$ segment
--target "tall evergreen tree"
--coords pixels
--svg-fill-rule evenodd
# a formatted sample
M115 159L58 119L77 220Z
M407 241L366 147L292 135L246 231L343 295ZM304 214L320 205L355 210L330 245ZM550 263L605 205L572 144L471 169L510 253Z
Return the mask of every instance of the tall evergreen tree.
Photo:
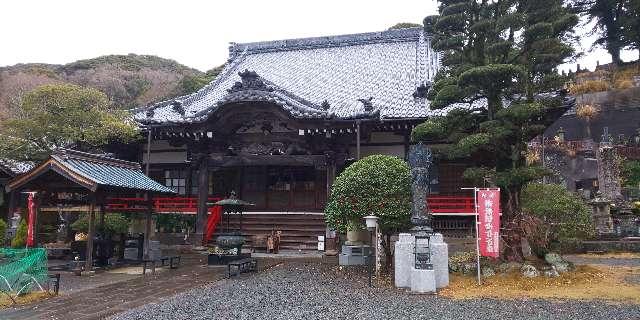
M428 95L432 109L449 107L453 104L467 104L470 108L455 108L443 117L432 118L415 128L411 135L414 141L449 142L437 151L444 157L474 159L476 165L465 172L465 178L485 180L502 188L503 221L507 234L505 238L507 245L505 254L514 258L521 258L520 238L522 234L519 198L522 188L529 182L539 178L545 173L540 167L530 166L525 162L526 143L539 134L564 111L561 96L542 94L561 89L564 80L557 73L556 67L572 55L571 34L579 19L566 8L561 0L442 0L439 9L439 15L426 17L424 23L426 32L433 34L433 47L442 53L442 66Z
M628 48L638 50L639 55L637 59L640 59L640 0L628 0L627 3L625 13L622 20L624 41L625 44Z
M589 21L595 21L597 27L594 31L599 37L595 40L594 45L604 47L612 57L612 61L615 65L619 65L623 62L620 57L621 50L625 47L624 35L625 33L624 28L625 12L628 4L628 0L575 0L574 3L576 9L584 14Z

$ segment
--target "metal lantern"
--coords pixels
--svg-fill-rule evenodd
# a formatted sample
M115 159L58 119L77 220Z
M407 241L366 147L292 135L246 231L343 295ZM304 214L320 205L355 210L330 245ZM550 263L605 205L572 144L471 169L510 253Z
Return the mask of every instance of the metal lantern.
M254 204L238 199L237 198L235 191L232 191L230 197L216 202L212 204L222 206L223 212L223 216L226 216L226 227L225 233L217 237L216 244L221 248L225 249L238 248L238 253L240 253L240 247L244 244L245 240L242 234L242 216L245 206L253 206ZM239 231L231 233L230 230L230 214L238 212L240 216L240 220ZM224 225L224 221L220 222Z

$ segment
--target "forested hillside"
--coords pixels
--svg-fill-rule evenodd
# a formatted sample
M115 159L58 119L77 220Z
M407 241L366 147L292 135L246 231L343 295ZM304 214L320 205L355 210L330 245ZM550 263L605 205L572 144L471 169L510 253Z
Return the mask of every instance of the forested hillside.
M215 77L221 68L217 67L205 73L185 66L175 61L155 56L131 54L127 55L111 55L78 61L63 65L39 64L34 63L17 65L6 67L0 67L0 116L4 118L9 117L20 110L20 100L25 93L43 84L58 83L70 83L95 88L105 93L114 105L120 108L129 108L144 105L170 97L192 92L198 89Z

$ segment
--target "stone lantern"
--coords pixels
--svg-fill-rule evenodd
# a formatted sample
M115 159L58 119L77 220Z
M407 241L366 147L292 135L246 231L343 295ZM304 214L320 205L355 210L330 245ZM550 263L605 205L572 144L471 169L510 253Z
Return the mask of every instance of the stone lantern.
M610 211L611 205L609 200L602 196L602 193L598 191L596 197L588 203L592 206L592 215L595 225L596 232L598 235L605 234L610 234L614 232L613 227L613 220Z
M560 127L557 132L557 137L559 142L561 143L565 142L565 135L566 131L562 128L564 127Z

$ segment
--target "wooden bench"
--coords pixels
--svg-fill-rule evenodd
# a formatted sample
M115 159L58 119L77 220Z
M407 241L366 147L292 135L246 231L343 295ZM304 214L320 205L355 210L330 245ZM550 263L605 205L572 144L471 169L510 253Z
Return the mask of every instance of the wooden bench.
M160 259L161 263L161 266L165 266L167 261L169 261L169 265L170 269L176 269L180 264L181 260L181 256L175 255L177 256L167 256Z
M143 264L143 275L146 274L147 267L150 263L151 267L152 273L155 273L156 263L159 261L161 265L159 266L162 267L166 266L167 261L169 261L169 265L170 269L176 269L179 265L181 261L181 256L167 256L161 258L157 260L147 259L142 260Z
M257 260L254 258L247 258L243 259L237 260L232 261L227 264L228 268L228 278L231 278L232 274L237 276L244 272L255 271L257 268ZM232 273L232 267L235 267L235 271Z

